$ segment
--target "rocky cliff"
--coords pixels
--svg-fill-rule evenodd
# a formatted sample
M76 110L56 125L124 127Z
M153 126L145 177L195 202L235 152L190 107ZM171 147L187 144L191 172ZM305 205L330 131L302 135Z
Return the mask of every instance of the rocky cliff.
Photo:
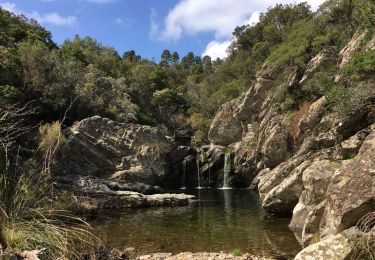
M357 33L344 49L339 53L329 50L323 50L311 60L303 71L292 66L277 67L265 64L257 74L256 79L247 92L238 98L222 106L212 123L209 134L209 138L213 145L229 145L235 148L234 168L232 181L241 176L248 176L246 185L251 185L259 190L263 208L272 215L292 217L290 226L304 246L340 233L356 225L360 218L367 213L375 210L375 117L374 96L370 95L357 96L349 101L358 103L350 112L334 110L330 108L331 97L320 94L299 97L297 102L288 97L288 93L302 93L304 89L318 83L311 81L315 77L319 77L319 73L327 71L334 67L343 68L358 50L373 49L374 38L367 43L363 40L365 33ZM374 89L374 82L370 80L358 83L368 89ZM330 80L337 83L346 80L338 73Z

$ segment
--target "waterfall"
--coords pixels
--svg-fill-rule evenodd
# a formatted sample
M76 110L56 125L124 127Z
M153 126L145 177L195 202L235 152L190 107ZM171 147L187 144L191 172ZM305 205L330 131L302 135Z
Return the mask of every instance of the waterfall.
M224 163L224 171L223 184L222 188L225 189L230 189L229 184L229 174L231 170L231 154L232 153L228 152L226 154L225 152Z
M211 160L209 157L208 162L208 188L212 187L211 186Z
M199 157L197 154L196 164L197 162L197 173L198 187L196 188L200 189L202 188L201 185L201 181L200 170L200 166Z
M183 174L182 181L182 185L180 189L186 189L186 171L187 157L185 157L183 161Z

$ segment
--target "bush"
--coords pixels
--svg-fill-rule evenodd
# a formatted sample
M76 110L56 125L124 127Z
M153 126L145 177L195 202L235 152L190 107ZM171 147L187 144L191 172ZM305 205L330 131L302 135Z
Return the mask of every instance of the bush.
M368 51L363 51L357 52L346 66L342 69L343 74L353 79L360 79L366 77L368 77L374 75L375 71L375 50L370 50Z

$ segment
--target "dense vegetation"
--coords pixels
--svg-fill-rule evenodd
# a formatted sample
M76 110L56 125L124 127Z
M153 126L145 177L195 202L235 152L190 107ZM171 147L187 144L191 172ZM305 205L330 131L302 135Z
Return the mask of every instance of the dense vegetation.
M233 33L233 41L228 51L228 57L223 60L197 56L191 52L180 59L178 52L163 50L159 63L145 59L133 51L128 51L121 55L114 49L103 45L90 37L69 39L59 47L52 41L51 34L36 22L0 9L0 124L1 143L0 186L0 207L5 215L18 221L9 223L11 227L27 218L41 222L29 211L19 211L18 208L41 208L44 201L16 204L17 198L26 195L12 193L12 189L18 185L24 185L20 192L30 188L28 181L42 183L33 179L41 173L48 175L48 162L64 141L61 136L60 122L54 123L62 119L64 125L71 125L74 121L98 114L122 122L132 122L157 126L167 134L178 137L181 131L188 134L192 142L184 140L185 144L200 145L207 142L207 133L212 119L222 104L241 95L255 79L256 72L265 62L270 66L290 67L299 73L303 72L311 58L324 49L337 54L357 30L366 31L370 41L375 27L375 0L327 0L315 14L306 3L291 5L277 5L261 15L259 24L236 27ZM373 79L375 64L375 51L364 51L357 54L347 66L340 72L347 80L344 86L334 83L332 77L340 70L336 68L318 74L308 82L302 90L286 89L277 100L293 110L298 108L304 102L326 94L333 108L345 112L351 109L350 104L359 105L347 99L370 94L368 88L359 86L356 82ZM39 146L34 144L22 150L21 145L25 144L24 132L13 132L14 136L9 136L9 129L4 126L30 130L29 126L41 125ZM56 225L50 225L50 231L40 230L54 234L57 242L65 229L57 230ZM19 154L26 158L33 157L21 167L16 166ZM64 255L63 250L56 250L56 255ZM10 172L17 172L16 178L10 177ZM21 236L12 241L19 241L25 238ZM25 108L30 109L31 113L25 113ZM31 229L27 232L37 232Z

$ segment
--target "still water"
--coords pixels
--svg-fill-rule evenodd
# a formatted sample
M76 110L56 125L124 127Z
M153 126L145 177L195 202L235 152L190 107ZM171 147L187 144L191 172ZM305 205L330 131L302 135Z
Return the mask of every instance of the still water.
M232 252L236 251L247 252L260 256L285 256L292 257L297 254L300 248L293 234L288 228L289 219L266 219L260 205L258 193L248 190L227 189L229 190L203 189L200 190L184 190L185 193L196 195L201 201L196 206L173 208L157 208L125 210L111 214L107 212L99 217L92 224L99 236L108 243L120 249L128 247L133 247L145 254L155 252L168 252L175 253L187 251L194 252L216 252L223 251Z

